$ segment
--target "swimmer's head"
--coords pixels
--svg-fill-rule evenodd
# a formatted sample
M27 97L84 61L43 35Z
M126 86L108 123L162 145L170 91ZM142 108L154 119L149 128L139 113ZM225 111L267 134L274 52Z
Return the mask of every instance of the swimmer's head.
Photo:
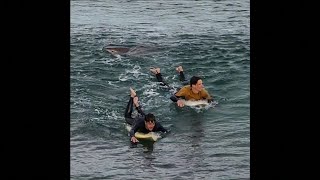
M190 87L196 90L196 91L200 91L204 88L203 83L201 78L196 76L193 76L190 80Z
M155 117L152 113L150 113L146 115L145 118L145 125L146 129L149 129L147 130L152 131L155 125L155 120L156 122Z

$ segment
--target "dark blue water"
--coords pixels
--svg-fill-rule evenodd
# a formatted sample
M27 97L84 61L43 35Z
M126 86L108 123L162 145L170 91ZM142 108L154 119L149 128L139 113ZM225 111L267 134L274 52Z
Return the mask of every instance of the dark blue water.
M225 179L249 179L250 165L250 45L249 27L250 21L249 0L223 1L191 1L183 0L171 1L99 0L97 1L71 1L71 158L71 179ZM163 126L171 130L171 134L153 144L145 142L140 144L135 148L131 148L124 124L123 113L129 97L129 87L136 89L142 106L146 112L154 113ZM182 65L187 76L197 75L202 77L205 87L214 98L217 104L213 107L199 110L188 107L178 108L169 98L172 92L160 87L155 78L149 72L150 67L160 67L164 78L169 84L177 87L181 86L175 69L178 65ZM146 47L145 51L138 51L128 56L113 57L102 49L109 44L133 47L138 46Z

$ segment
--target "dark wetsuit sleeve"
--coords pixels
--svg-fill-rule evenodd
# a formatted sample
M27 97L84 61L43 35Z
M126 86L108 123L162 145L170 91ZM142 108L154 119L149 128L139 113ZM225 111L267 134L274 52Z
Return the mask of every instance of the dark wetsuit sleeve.
M170 97L170 98L173 102L177 102L179 99L180 98L184 98L184 96L177 96L176 94L181 91L181 87L178 91L179 92L177 92Z
M136 132L141 128L144 126L144 120L142 119L137 119L136 121L138 122L136 123L135 124L131 129L129 133L130 137L133 137Z
M174 102L177 102L179 99L179 97L174 94L169 98Z
M166 132L168 132L168 130L163 127L159 122L158 125L157 131Z

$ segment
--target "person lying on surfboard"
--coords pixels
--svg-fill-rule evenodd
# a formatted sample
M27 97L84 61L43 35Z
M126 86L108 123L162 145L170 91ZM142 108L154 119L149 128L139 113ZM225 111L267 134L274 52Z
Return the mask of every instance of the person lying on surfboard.
M131 88L130 89L130 99L127 105L125 112L125 118L126 122L132 126L132 128L129 133L130 137L130 140L134 143L139 142L135 136L134 136L137 131L139 132L146 133L160 131L166 133L169 131L163 127L160 123L156 121L155 116L151 113L146 114L142 111L141 107L138 102L138 98L135 91ZM133 105L134 105L139 114L138 116L134 118L132 117Z
M185 102L180 99L182 98L188 101L189 100L195 101L200 100L208 100L209 103L213 101L213 99L209 94L204 88L203 83L201 78L196 76L191 77L190 81L190 85L186 85L186 79L184 75L182 66L178 66L176 69L179 73L179 78L182 83L186 86L184 86L178 90L175 94L174 94L169 98L174 102L176 102L179 107L183 107ZM156 77L159 83L161 81L161 85L170 87L165 81L164 83L162 76L160 72L160 68L151 68L150 70Z

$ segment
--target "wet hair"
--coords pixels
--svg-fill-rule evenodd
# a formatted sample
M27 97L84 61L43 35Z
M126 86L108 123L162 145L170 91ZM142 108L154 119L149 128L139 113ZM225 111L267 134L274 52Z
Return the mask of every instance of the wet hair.
M155 122L155 117L152 113L148 113L145 117L145 122Z
M201 79L202 78L195 76L193 76L190 80L190 87L192 87L192 85L196 85L199 79L200 81Z

